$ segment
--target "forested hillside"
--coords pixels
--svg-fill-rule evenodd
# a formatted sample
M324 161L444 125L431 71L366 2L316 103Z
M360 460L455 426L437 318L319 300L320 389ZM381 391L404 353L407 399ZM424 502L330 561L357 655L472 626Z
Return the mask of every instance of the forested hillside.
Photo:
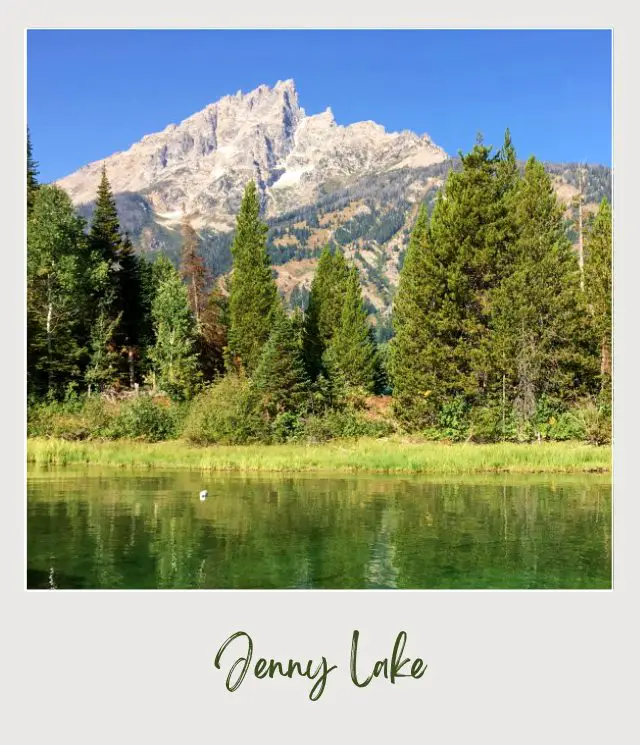
M415 175L398 170L383 183L371 177L267 225L259 189L252 179L246 184L233 231L225 234L213 273L211 248L184 213L179 232L172 229L175 265L159 250L136 253L104 166L89 222L58 185L40 185L29 139L27 157L27 376L30 433L77 437L184 437L196 443L307 440L402 431L439 439L487 441L578 438L598 443L609 441L611 382L611 206L605 195L597 206L591 201L611 188L604 169L582 169L565 166L559 174L532 157L522 166L508 132L498 153L480 142L458 161L429 167L427 191L415 198ZM576 211L577 244L571 239ZM381 297L378 317L370 312ZM287 254L294 241L299 253Z

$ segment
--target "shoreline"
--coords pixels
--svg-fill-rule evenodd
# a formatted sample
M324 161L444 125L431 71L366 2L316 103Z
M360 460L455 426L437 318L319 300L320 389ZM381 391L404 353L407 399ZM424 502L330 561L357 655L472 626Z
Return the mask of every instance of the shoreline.
M106 441L70 441L61 439L27 438L27 464L47 467L100 466L139 470L166 469L215 472L276 473L345 473L451 475L505 473L533 474L538 473L612 473L612 446L594 446L579 442L552 442L525 444L507 443L485 444L450 444L406 438L393 437L381 439L366 438L334 441L317 444L288 443L280 445L194 446L180 440L151 443L128 440Z

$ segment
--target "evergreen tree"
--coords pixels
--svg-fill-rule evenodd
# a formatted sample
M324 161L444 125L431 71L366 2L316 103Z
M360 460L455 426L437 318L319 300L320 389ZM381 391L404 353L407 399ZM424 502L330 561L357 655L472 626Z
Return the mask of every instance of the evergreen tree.
M29 391L58 393L70 382L78 380L84 352L83 335L83 321L88 308L87 286L85 278L87 273L84 222L76 214L68 195L57 186L42 186L35 192L33 205L27 228L27 370Z
M510 273L513 259L513 246L516 241L518 230L514 216L515 210L514 201L520 181L520 173L516 157L516 152L511 137L509 129L505 131L504 143L495 160L496 168L497 190L496 196L498 203L496 212L495 233L493 240L495 248L495 270L496 280L494 284L499 284L500 279Z
M114 268L118 260L121 241L120 228L116 205L106 173L106 168L103 164L101 179L98 189L89 235L90 248L98 254L102 261L106 261L110 269Z
M182 236L183 242L180 269L180 273L187 287L190 309L198 325L205 307L206 288L208 281L207 272L204 261L199 251L199 240L196 232L185 215L182 224Z
M198 341L198 350L204 378L210 380L224 373L227 342L228 325L227 321L228 307L227 300L219 289L214 288L206 299L206 303L201 313L200 318Z
M589 353L589 340L585 309L580 290L579 266L564 231L563 208L556 196L551 181L542 164L531 158L528 162L514 201L518 237L513 249L512 272L501 281L494 294L492 325L493 354L501 376L503 405L514 407L521 420L531 420L543 395L558 402L587 389L593 373L593 361Z
M432 393L440 386L436 373L439 350L433 336L433 317L438 299L442 299L442 289L445 279L443 269L439 265L430 246L426 206L422 205L413 229L400 276L398 289L395 297L393 311L394 338L390 341L390 372L393 389L396 416L411 429L426 428L434 414Z
M155 344L155 331L152 311L153 305L158 289L164 280L172 276L175 272L175 268L171 261L163 254L159 254L155 261L150 260L143 256L137 257L138 271L140 282L140 303L139 332L139 374L143 379L151 373L151 362L149 356L149 352Z
M312 284L305 318L304 339L304 351L307 368L312 379L315 379L322 369L322 358L336 331L340 324L349 271L342 252L338 249L333 254L328 246L322 250Z
M160 253L151 265L151 294L152 300L165 280L173 279L176 272L174 265L166 255Z
M113 307L112 286L106 286L104 294L98 297L94 308L89 334L89 361L85 373L85 379L90 393L95 390L103 391L117 384L119 379L119 371L120 353L114 341L121 314L113 316Z
M503 145L496 157L496 176L498 180L499 192L503 194L510 192L516 187L519 181L519 172L515 148L512 141L510 131L507 127L504 138Z
M32 148L29 129L27 129L27 163L26 180L27 202L27 219L30 216L34 205L35 195L39 185L37 178L38 173L37 166L38 166L37 162L33 159Z
M607 200L603 199L588 233L585 248L585 287L586 295L593 318L593 325L599 347L601 389L610 394L611 378L612 309L612 215L611 208Z
M362 298L357 268L353 266L349 271L346 291L343 302L340 324L325 354L327 368L331 374L348 387L361 388L368 392L373 392L376 386L376 377L378 370L375 345L367 320L367 315Z
M135 365L135 359L140 357L140 348L144 337L143 298L142 278L139 259L135 254L129 236L125 234L118 251L116 278L119 297L117 303L121 317L116 336L116 343L126 356L126 362L129 386L133 387L136 380Z
M196 327L189 305L187 290L178 273L175 270L160 283L153 301L152 311L155 333L155 343L149 353L156 384L159 388L173 398L180 399L190 398L196 390L201 374L199 369L195 345Z
M103 164L102 173L88 237L89 249L96 267L93 278L94 296L94 311L91 321L90 339L91 359L87 372L87 383L102 389L119 382L120 374L120 357L122 348L123 336L120 326L124 321L122 297L118 274L120 269L121 236L116 206L106 174L106 169Z
M265 412L272 421L280 414L296 412L304 403L308 395L308 381L299 336L296 332L293 322L280 307L275 314L274 324L268 340L265 345L253 378L253 385L259 396L260 409Z
M504 213L505 207L496 173L498 161L490 156L490 148L477 143L470 154L461 156L462 170L450 172L447 181L434 206L428 237L429 248L425 253L421 282L426 282L420 297L428 297L428 311L424 315L422 338L430 340L421 354L422 383L429 385L424 393L430 397L428 409L435 414L447 400L461 396L470 403L482 400L490 381L490 358L488 346L488 328L490 312L490 293L496 282L498 256L505 253L503 242L505 238ZM419 419L423 419L426 410L423 406Z
M267 226L259 220L260 204L255 182L251 181L246 187L236 225L236 230L232 248L233 266L229 304L230 317L229 346L233 362L250 374L254 371L265 343L269 336L272 322L272 315L278 299L278 295L266 248Z

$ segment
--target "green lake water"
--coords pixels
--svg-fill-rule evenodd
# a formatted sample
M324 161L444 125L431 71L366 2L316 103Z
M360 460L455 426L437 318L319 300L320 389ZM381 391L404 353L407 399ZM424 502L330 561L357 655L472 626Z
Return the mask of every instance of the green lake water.
M576 476L434 478L328 475L228 475L181 472L130 472L95 470L28 470L27 588L333 588L463 589L476 588L611 588L611 476L592 475ZM202 503L197 494L206 487L210 496Z

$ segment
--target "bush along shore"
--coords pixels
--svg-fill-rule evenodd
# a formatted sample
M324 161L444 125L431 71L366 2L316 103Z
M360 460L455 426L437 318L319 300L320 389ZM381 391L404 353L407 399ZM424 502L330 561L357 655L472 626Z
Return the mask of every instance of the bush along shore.
M398 286L393 299L392 339L379 338L367 310L358 267L335 245L327 245L319 257L305 310L292 310L278 289L267 248L267 225L260 219L261 196L254 182L248 183L239 210L232 245L232 272L212 278L202 256L199 235L184 216L179 268L163 257L138 256L121 228L107 173L103 171L90 226L76 213L68 195L55 185L39 185L28 139L27 314L27 385L29 458L37 463L112 462L127 464L279 470L286 463L302 470L327 467L404 472L520 470L608 470L611 433L611 208L606 201L583 223L577 248L571 245L568 217L542 164L533 158L521 167L508 133L497 154L479 142L450 174L432 210L417 204L413 231L402 257Z

